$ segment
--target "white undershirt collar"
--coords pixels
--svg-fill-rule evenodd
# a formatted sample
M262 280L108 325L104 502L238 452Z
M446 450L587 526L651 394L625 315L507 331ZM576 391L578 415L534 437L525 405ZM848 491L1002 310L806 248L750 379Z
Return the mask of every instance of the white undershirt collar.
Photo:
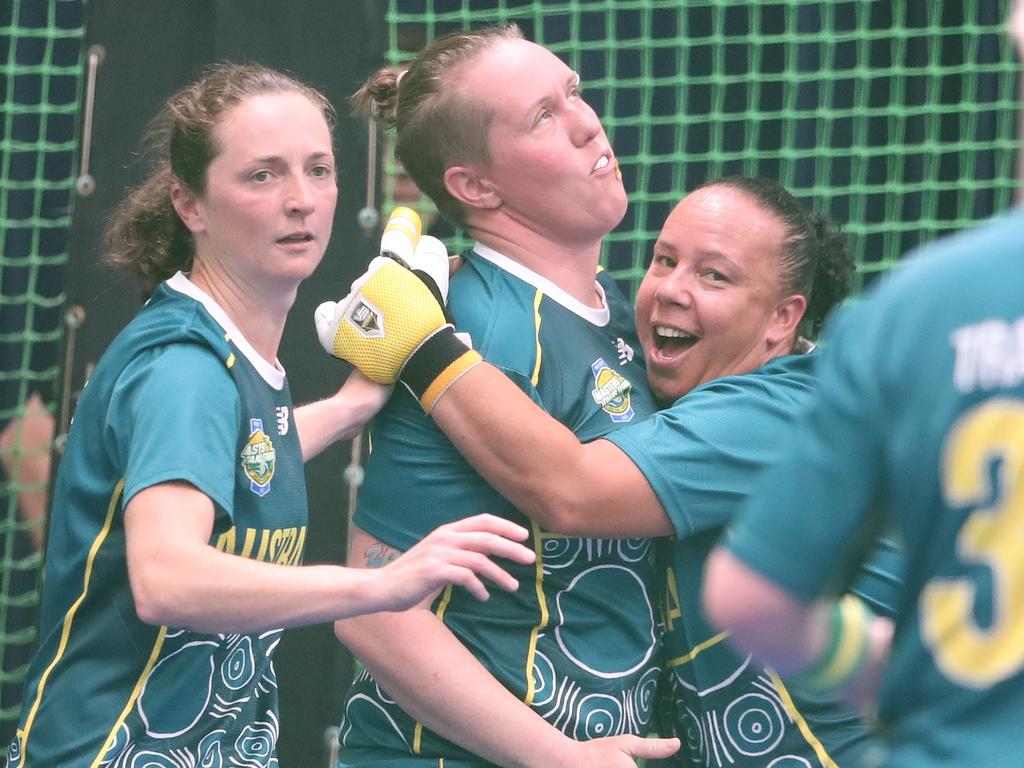
M583 319L598 327L605 327L610 322L610 312L603 287L595 280L595 286L602 307L591 308L573 297L546 277L542 276L507 256L477 241L474 246L473 251L482 258L536 288L554 301Z
M223 329L238 349L249 361L268 385L279 391L283 388L285 380L285 372L279 361L272 365L259 355L222 308L212 297L190 281L186 275L180 271L166 281L168 287L201 303L214 319Z

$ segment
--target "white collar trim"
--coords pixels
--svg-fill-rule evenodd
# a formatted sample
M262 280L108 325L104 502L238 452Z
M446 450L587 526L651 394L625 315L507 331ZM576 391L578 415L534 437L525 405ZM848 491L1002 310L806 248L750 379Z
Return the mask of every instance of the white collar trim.
M193 299L202 304L209 313L222 328L241 353L247 358L267 384L277 390L282 390L285 380L285 372L279 362L275 361L276 365L272 365L259 355L222 308L212 297L190 281L186 275L180 271L166 281L168 287Z
M592 308L577 300L549 279L540 275L505 255L477 241L474 246L473 251L482 258L536 288L551 299L588 322L599 327L605 327L610 321L610 313L605 293L600 283L595 280L595 285L601 304L601 308Z

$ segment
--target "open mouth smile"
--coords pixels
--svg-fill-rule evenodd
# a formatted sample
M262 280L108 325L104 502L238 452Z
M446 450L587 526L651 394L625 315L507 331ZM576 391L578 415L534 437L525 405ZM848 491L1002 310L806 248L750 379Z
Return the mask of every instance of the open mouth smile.
M672 357L691 348L699 340L698 336L679 329L655 324L652 328L652 340L654 347L661 357Z

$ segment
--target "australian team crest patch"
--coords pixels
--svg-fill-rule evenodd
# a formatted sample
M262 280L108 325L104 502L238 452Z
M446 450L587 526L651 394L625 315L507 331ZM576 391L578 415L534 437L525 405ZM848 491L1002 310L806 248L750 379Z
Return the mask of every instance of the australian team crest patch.
M241 453L242 468L250 482L250 491L261 497L270 491L272 478L275 472L276 452L270 438L263 430L262 419L250 418L250 436Z
M623 423L631 421L635 414L631 404L631 384L626 378L609 366L603 358L599 358L591 363L595 383L595 387L592 391L592 395L595 401L610 417L614 423Z

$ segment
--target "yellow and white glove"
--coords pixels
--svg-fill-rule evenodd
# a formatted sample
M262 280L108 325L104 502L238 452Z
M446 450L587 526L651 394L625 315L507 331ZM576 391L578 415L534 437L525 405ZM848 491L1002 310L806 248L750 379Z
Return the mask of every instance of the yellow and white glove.
M442 306L446 305L449 281L449 257L445 246L439 239L422 234L422 227L420 218L416 210L400 205L393 210L383 231L381 240L380 255L389 257L417 273L424 273L432 282L431 289L436 288L439 295L438 301Z
M444 246L437 238L422 236L411 252L377 257L371 261L367 271L352 284L350 293L339 302L325 302L314 312L318 338L327 352L356 366L370 379L383 385L402 380L428 413L444 391L471 367L481 360L480 356L455 335L454 328L444 310L448 284L448 257ZM402 265L394 257L401 258L409 268ZM387 227L381 251L387 240Z

